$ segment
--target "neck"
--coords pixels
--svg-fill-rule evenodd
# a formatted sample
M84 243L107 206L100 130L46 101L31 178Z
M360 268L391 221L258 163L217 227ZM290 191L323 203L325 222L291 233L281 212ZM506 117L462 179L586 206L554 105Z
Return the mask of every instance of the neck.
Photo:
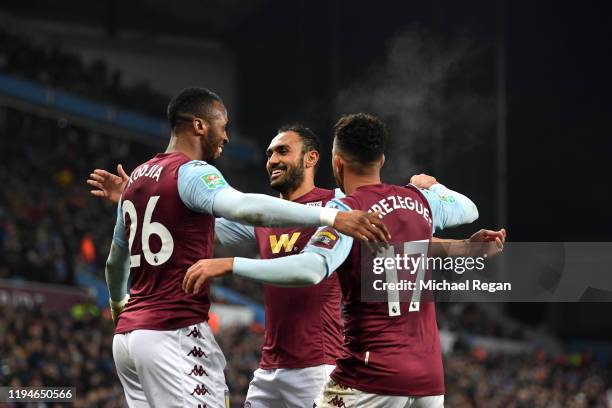
M287 200L292 201L308 193L315 187L313 179L306 177L305 176L304 180L296 189L285 192L280 192L280 198Z
M198 145L196 137L191 137L190 135L182 134L180 136L172 131L170 141L165 152L166 153L181 152L188 156L192 160L202 160L202 156L201 147Z
M359 187L367 185L380 184L381 182L380 176L380 172L376 171L375 173L367 174L357 174L349 172L346 172L344 176L344 191L346 195L350 195Z

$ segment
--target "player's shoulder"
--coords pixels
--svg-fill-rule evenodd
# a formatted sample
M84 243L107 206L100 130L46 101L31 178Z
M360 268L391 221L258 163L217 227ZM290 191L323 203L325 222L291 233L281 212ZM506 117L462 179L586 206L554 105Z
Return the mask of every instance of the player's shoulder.
M180 166L178 173L178 178L179 190L184 189L190 189L196 186L200 186L204 187L208 190L216 190L230 186L220 171L214 166L206 161L198 160L192 160Z
M221 171L211 164L205 161L201 160L190 160L180 166L179 171L179 176L184 177L200 177L205 176L210 174L214 174L221 177Z
M348 211L356 209L360 209L360 205L358 201L354 197L348 196L344 196L340 197L336 197L329 200L327 204L327 207L335 208L341 210Z
M335 190L333 189L329 189L325 188L315 187L312 192L313 194L313 199L321 200L324 204L329 201L337 197Z

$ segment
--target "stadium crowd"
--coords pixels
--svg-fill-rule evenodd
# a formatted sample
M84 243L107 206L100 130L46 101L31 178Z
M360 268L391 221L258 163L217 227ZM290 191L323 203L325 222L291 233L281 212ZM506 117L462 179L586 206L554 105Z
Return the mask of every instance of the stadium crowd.
M156 149L137 142L114 138L68 124L65 120L46 119L11 109L0 109L0 216L0 278L74 285L80 273L90 273L103 279L103 268L114 225L115 206L103 200L92 199L85 181L92 168L112 169L120 161L128 171L154 154ZM112 325L108 315L93 308L90 313L60 314L39 308L27 309L0 305L0 385L23 386L77 386L76 407L126 407L122 390L115 372L111 351ZM612 407L611 370L582 355L549 355L543 352L514 355L488 353L483 350L460 346L445 357L447 393L446 407ZM87 65L81 58L46 43L40 43L0 30L0 71L32 80L80 95L161 116L167 100L144 84L132 87L122 85L120 72L110 70L102 60ZM226 377L230 391L232 407L242 407L248 384L258 364L263 338L257 327L224 328L216 337L227 358ZM440 327L459 333L468 333L516 339L523 337L522 331L496 322L472 307L453 308L442 304L439 319ZM263 293L259 284L229 277L223 283L261 303ZM236 254L235 249L219 249L218 255ZM262 162L260 172L265 182ZM229 174L227 179L240 179Z
M0 278L17 278L42 282L74 284L76 272L88 270L103 278L103 267L110 243L116 211L115 206L101 200L91 199L85 180L93 167L104 167L109 168L120 160L128 169L152 153L152 149L123 140L106 137L87 130L76 128L54 120L44 119L10 109L0 110L0 149L4 157L0 165Z
M39 308L29 309L2 306L0 310L0 378L0 384L15 386L72 386L77 388L75 407L98 407L109 408L126 406L114 368L111 349L112 324L108 316L101 317L95 310L85 313L60 314ZM485 408L508 407L574 408L612 406L612 387L610 367L603 367L586 355L572 354L552 356L542 351L517 355L489 353L481 349L459 347L445 357L447 392L445 406L456 408L480 407ZM252 373L257 366L262 344L261 333L246 327L225 328L216 336L227 358L226 376L230 392L232 408L242 407Z
M0 29L0 71L24 79L35 81L53 88L69 92L101 102L142 112L157 117L165 117L165 108L169 97L156 91L146 82L127 85L123 81L121 70L111 69L104 60L97 59L87 63L81 56L65 50L49 41L40 41L10 32L5 29Z

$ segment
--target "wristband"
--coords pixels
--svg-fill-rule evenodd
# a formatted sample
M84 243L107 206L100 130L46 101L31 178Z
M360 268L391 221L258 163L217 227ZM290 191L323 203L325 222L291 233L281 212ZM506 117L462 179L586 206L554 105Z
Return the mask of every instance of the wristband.
M321 225L332 227L334 226L335 219L339 210L333 208L323 207L321 210L320 217L320 221Z

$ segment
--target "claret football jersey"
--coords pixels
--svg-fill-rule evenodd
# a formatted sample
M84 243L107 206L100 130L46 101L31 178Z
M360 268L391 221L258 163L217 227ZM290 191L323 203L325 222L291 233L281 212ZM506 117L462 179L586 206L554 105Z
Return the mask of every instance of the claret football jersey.
M123 333L138 329L167 330L177 329L207 320L210 303L210 291L208 281L199 295L185 294L182 290L182 283L186 270L199 259L211 257L214 243L214 217L207 213L197 212L190 210L180 198L178 185L179 169L187 163L197 166L207 166L211 168L210 177L216 177L216 188L222 178L215 168L203 162L192 161L182 152L159 154L136 168L131 175L120 202L120 224L125 225L123 237L127 238L130 254L130 299L119 318L115 333ZM201 180L210 184L210 180ZM115 242L121 242L115 237Z
M339 279L343 297L344 325L344 343L341 356L337 360L337 366L331 377L340 384L374 394L406 396L427 396L444 394L444 382L440 344L435 312L435 304L430 301L422 303L413 311L408 301L399 303L399 312L391 313L388 302L371 302L362 300L362 244L354 240L348 257L336 271ZM413 186L402 187L384 184L362 186L348 196L339 200L341 205L353 209L377 211L383 213L383 220L390 232L393 242L402 243L431 240L433 221L429 204L421 192ZM313 243L315 252L322 241L315 236Z
M335 359L340 353L342 341L342 328L340 310L341 293L337 274L332 274L316 286L298 288L290 288L264 285L264 304L266 316L265 329L265 337L260 367L264 369L285 368L302 368L325 364L335 364ZM261 258L270 259L300 253L316 230L316 228L279 228L255 227L255 234ZM334 190L316 188L294 201L301 204L323 206L336 195Z

